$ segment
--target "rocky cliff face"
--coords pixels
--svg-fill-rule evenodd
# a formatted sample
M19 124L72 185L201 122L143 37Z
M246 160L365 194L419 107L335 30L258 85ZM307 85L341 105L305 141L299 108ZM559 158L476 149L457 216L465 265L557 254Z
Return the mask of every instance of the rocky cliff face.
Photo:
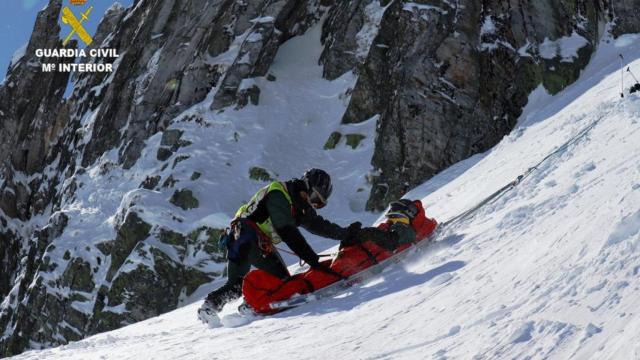
M107 11L94 38L94 47L118 49L119 58L92 60L114 63L114 73L82 73L74 76L72 96L63 98L69 77L66 73L42 73L35 48L61 48L59 21L62 0L53 0L39 13L32 37L23 57L11 65L5 81L0 88L0 155L6 160L2 167L2 227L0 291L2 298L0 353L8 356L30 347L56 345L154 316L173 309L200 286L220 276L224 263L217 247L218 230L207 225L176 232L165 222L141 216L140 196L130 194L117 209L98 209L112 212L107 232L87 234L87 229L67 229L68 216L86 216L69 210L69 205L77 201L92 176L114 178L114 169L127 170L137 162L149 137L165 129L172 119L213 91L215 109L231 105L241 96L240 82L246 78L265 74L280 44L292 36L302 33L322 15L314 1L140 1L128 9L115 5ZM181 218L175 213L199 207L189 189L174 189L178 181L171 173L158 175L173 161L172 169L188 156L174 157L177 150L190 144L178 131L165 131L157 152L156 173L134 174L128 180L138 183L141 190L171 194L166 216L178 222ZM189 180L196 181L199 175L192 173ZM111 195L121 199L125 192Z
M553 94L574 81L588 61L604 30L604 23L613 16L613 10L618 4L600 1L450 1L400 2L352 1L349 9L334 8L327 24L351 11L366 15L384 6L378 32L362 64L357 67L359 77L343 122L362 122L375 115L379 115L376 148L372 163L377 170L368 208L382 210L387 203L446 167L471 155L488 149L512 129L530 92L541 83ZM336 31L327 28L328 47L324 59L330 76L357 61L353 59L346 63L334 55L348 44L357 43L358 33L354 34L344 22L336 20L344 25ZM618 21L626 26L628 19Z
M275 81L269 70L282 43L322 21L323 77L333 80L352 70L359 78L344 97L348 104L342 123L359 123L375 117L377 128L369 209L382 209L388 202L453 163L492 146L513 127L530 92L541 83L550 93L559 91L576 79L611 19L613 34L640 31L640 22L633 14L640 6L639 1L503 1L279 0L139 0L129 9L114 5L104 16L91 46L118 49L119 57L93 60L114 63L114 73L86 73L72 76L73 92L65 98L69 75L64 73L42 73L35 48L61 48L58 21L63 0L53 0L40 12L24 56L12 63L0 90L0 154L2 158L0 196L0 354L11 355L33 347L52 346L139 321L173 309L193 295L200 286L220 276L224 265L215 241L223 221L208 221L211 212L231 212L235 209L218 209L215 199L202 203L203 173L214 170L182 166L208 154L192 150L194 142L205 143L198 130L222 125L214 117L260 102L261 88L254 80ZM347 134L347 144L356 149L363 136ZM333 148L342 134L332 133L327 148ZM229 140L238 142L241 131L233 131ZM226 151L211 144L208 151Z

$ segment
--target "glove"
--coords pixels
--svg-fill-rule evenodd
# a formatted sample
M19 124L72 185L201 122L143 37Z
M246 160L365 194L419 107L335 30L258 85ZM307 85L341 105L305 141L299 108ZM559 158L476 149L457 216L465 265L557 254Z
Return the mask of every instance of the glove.
M340 243L344 246L348 246L356 244L360 242L359 237L359 233L361 229L362 225L360 222L354 222L347 227L345 237Z

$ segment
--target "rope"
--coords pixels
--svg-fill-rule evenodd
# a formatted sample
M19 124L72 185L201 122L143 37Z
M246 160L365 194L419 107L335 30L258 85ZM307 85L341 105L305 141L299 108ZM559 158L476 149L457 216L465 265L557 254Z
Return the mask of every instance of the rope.
M273 247L280 251L293 255L297 255L295 252L291 251L275 246ZM330 257L336 254L334 253L330 253L332 254L318 254L319 257Z
M279 247L278 247L274 245L274 248L278 250L279 251L287 253L292 255L296 255L296 256L298 255L293 252Z
M524 173L520 175L513 181L504 186L468 210L448 220L441 225L440 228L444 228L465 218L466 218L488 203L499 198L524 180L543 163L553 156L566 149L571 145L575 143L582 138L594 128L605 116L600 116L600 117L587 126L574 136L568 140L562 145L550 153L533 166L527 169Z
M476 205L462 213L452 218L441 224L440 228L448 227L452 224L457 222L467 217L475 212L479 209L493 200L498 198L508 190L514 187L522 176L521 175L514 181L506 185L478 203Z
M632 71L631 72L630 67L627 67L627 73L628 71L636 82L637 83L639 83L638 79L636 77Z
M635 84L630 88L629 93L632 94L638 91L640 91L640 83L637 78L631 70L630 67L627 67L627 72L629 72L635 81Z
M284 249L280 247L278 247L274 245L273 247L279 251L293 255L299 258L299 265L300 267L304 266L305 263L295 252ZM334 253L330 253L332 254L318 254L318 257L322 258L325 257L332 257L336 254Z

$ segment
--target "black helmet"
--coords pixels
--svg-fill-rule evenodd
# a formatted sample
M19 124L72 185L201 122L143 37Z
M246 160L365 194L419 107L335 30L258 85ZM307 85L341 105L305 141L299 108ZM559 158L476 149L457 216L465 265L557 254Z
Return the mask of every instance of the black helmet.
M304 173L301 180L305 182L309 196L309 200L315 208L320 208L325 206L332 191L332 186L331 179L328 173L323 170L315 168L311 168Z
M408 217L411 222L418 213L418 209L416 205L413 201L406 199L401 199L390 203L389 210L384 214L388 217L392 217L395 215L403 215Z

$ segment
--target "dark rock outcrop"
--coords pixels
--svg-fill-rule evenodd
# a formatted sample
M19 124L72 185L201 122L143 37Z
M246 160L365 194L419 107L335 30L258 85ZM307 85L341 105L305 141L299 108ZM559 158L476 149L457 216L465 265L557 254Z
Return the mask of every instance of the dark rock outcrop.
M4 181L0 187L0 209L9 217L27 220L32 214L42 211L44 206L32 190L40 187L40 183L50 180L45 176L37 176L43 170L49 149L67 120L66 106L62 100L68 79L68 73L42 72L41 65L45 61L58 65L62 62L73 62L72 58L43 59L36 56L36 49L49 48L63 48L59 38L60 28L57 21L62 1L53 1L38 14L31 39L24 50L24 55L16 59L10 66L5 80L0 86L0 160L0 175ZM35 175L31 182L15 181L16 172ZM70 43L69 48L73 47L75 43Z
M366 24L367 20L370 22L375 20L366 17L371 17L373 12L367 12L367 6L376 5L377 0L355 0L353 1L338 1L331 9L323 26L322 40L324 45L324 49L322 54L320 60L324 65L324 70L323 75L329 79L334 79L355 68L358 64L363 62L366 55L366 49L361 49L361 45L368 46L369 42L362 44L357 43L360 39L358 35L365 25L373 28L376 24ZM380 5L385 6L389 1L383 0Z
M535 1L530 3L494 1L425 1L417 3L389 2L381 19L378 32L363 64L357 68L359 77L343 119L344 123L362 122L377 115L378 129L373 164L378 171L374 176L372 192L368 204L369 209L381 210L391 201L450 165L473 154L487 150L512 129L530 92L542 82L549 92L555 93L575 80L588 61L601 35L603 22L607 19L606 4L602 2ZM580 47L575 57L558 53L548 54L544 48L545 42L572 36L584 39L584 46ZM354 30L333 32L328 38L334 44L354 44ZM347 67L326 55L325 73L337 75ZM337 18L345 14L332 14ZM373 1L369 7L378 5Z
M640 0L610 0L605 2L604 9L609 13L609 18L614 20L612 28L612 34L617 37L618 36L627 33L636 33L640 32L640 24L638 20L640 17Z
M199 202L197 198L193 194L191 190L187 189L183 189L179 190L176 190L169 201L173 204L185 210L193 209L199 207Z

